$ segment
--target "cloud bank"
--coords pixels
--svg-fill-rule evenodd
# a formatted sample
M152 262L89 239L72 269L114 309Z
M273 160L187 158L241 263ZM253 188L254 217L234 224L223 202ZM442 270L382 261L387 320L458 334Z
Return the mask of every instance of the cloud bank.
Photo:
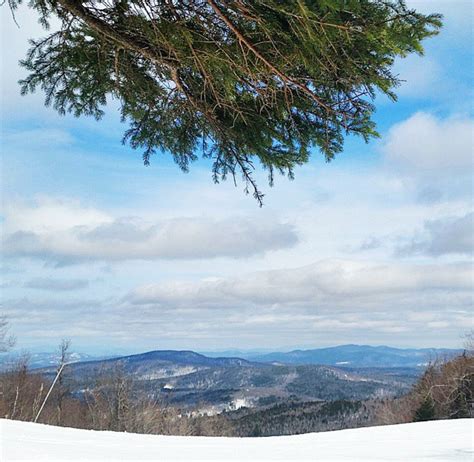
M303 267L258 272L237 277L187 282L183 281L145 285L134 290L127 296L127 300L136 305L153 304L168 308L192 307L201 306L223 309L242 305L287 307L295 304L317 309L358 308L380 306L396 308L393 302L405 297L403 308L410 307L410 299L421 295L429 304L444 294L469 292L472 288L472 273L469 263L455 263L446 265L385 263L381 264L351 260L322 261ZM413 302L412 309L419 308Z
M78 203L46 199L32 206L24 206L10 207L7 212L5 225L6 231L3 243L6 256L31 257L60 264L69 264L87 261L153 260L164 259L198 259L223 257L240 258L263 254L269 251L292 247L299 241L292 225L268 217L228 216L224 218L213 218L204 216L173 218L152 221L134 217L114 217L102 211L83 207Z

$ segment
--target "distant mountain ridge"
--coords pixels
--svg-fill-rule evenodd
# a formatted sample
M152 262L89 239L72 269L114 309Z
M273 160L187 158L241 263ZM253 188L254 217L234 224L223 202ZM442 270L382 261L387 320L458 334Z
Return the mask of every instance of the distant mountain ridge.
M332 347L303 350L295 350L288 352L277 352L258 355L252 355L249 359L260 362L278 363L298 365L309 364L355 367L381 367L385 368L406 367L421 367L434 360L449 358L461 354L463 350L459 349L431 348L410 348L404 349L385 346L355 345L349 344Z
M141 379L148 380L164 379L183 376L204 370L227 369L255 369L268 368L270 364L255 362L240 358L233 358L223 357L213 358L188 350L155 350L143 353L104 359L96 359L77 362L72 362L68 367L79 376L89 376L101 371L111 371L118 367L125 372ZM47 374L54 374L56 367L47 366L37 370Z
M167 363L181 365L188 365L208 367L230 367L234 366L243 367L259 366L260 364L249 360L235 357L209 357L199 353L189 350L154 350L143 353L117 357L119 358L111 358L100 362L112 362L119 361L123 364L127 364L131 365L135 363L141 363L150 361L156 363Z
M362 367L396 368L401 367L422 367L433 360L447 358L461 354L463 349L431 348L398 348L386 346L377 346L348 344L331 347L310 349L297 349L285 352L265 352L238 350L199 353L189 350L154 350L142 353L129 355L93 355L76 352L71 353L71 362L80 363L120 361L131 365L150 361L169 364L208 367L253 366L257 367L263 363L278 363L290 365L320 365L355 368ZM29 363L31 368L43 368L55 366L58 360L58 353L31 353L29 357ZM0 355L0 365L14 362L15 358L20 357L20 353Z
M28 365L31 369L35 369L49 367L56 367L60 357L58 352L43 352L25 353L16 351L10 353L0 354L0 370L14 365L23 359L27 359ZM113 358L119 355L93 355L74 351L69 354L69 362L74 363L78 362L97 361Z

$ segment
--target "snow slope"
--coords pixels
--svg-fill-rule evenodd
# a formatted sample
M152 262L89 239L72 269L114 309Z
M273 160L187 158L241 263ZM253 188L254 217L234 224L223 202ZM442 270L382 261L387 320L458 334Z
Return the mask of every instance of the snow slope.
M88 431L7 420L0 420L0 461L5 462L16 460L47 461L96 460L102 461L121 460L153 460L157 461L176 460L250 460L255 460L370 461L473 461L473 419L435 421L379 427L374 427L301 435L264 438L235 438L179 437Z

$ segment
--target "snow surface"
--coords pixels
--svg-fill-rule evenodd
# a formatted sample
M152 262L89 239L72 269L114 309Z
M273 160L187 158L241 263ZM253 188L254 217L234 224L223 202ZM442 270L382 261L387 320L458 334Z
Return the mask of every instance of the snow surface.
M291 436L256 438L181 437L88 431L0 419L0 461L5 462L15 460L46 461L97 460L103 461L134 460L153 460L157 461L176 460L223 460L257 460L365 461L474 461L473 442L473 419L449 420L355 429Z

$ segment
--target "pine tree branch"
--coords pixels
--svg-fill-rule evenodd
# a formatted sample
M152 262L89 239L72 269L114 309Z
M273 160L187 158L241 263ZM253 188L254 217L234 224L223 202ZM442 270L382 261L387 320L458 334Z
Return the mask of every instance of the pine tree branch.
M221 19L237 37L239 41L245 44L248 49L272 71L285 82L301 90L319 105L324 108L328 112L335 112L333 108L324 103L317 95L304 85L288 76L277 68L260 53L256 48L239 30L227 16L219 7L214 0L207 0L207 1L211 7Z
M61 6L72 14L80 19L84 22L92 29L114 43L119 45L128 50L136 52L153 62L161 64L171 68L178 64L177 60L173 58L170 52L164 49L159 47L155 44L151 45L147 43L141 43L137 40L119 32L113 27L94 15L77 0L57 0Z

